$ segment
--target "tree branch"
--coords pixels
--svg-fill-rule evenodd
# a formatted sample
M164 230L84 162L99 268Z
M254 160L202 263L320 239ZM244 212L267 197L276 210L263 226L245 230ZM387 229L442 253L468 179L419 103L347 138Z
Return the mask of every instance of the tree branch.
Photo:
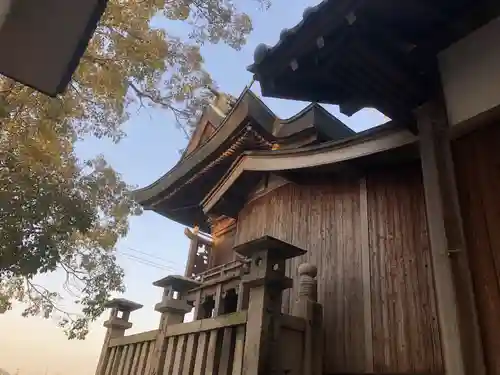
M133 90L140 100L142 105L142 99L146 98L150 100L154 103L164 107L172 111L179 127L183 132L186 138L189 139L189 133L185 127L181 122L181 118L186 118L190 115L188 112L179 109L167 102L148 93L144 92L140 89L131 81L127 81L127 83L132 90Z

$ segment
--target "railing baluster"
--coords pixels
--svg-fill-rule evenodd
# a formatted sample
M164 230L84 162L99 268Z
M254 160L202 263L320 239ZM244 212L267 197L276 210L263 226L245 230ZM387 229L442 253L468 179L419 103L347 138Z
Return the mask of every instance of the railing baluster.
M216 329L213 330L209 332L209 340L207 353L207 357L205 375L214 375L214 371L216 370L217 357L216 359L217 351L217 333L218 333Z
M219 375L230 375L231 363L232 356L233 352L233 327L228 327L223 329L223 335L219 366Z
M135 354L136 348L136 344L129 344L128 346L128 350L127 355L125 361L125 363L123 375L134 375L136 374L131 374L131 369L133 357Z
M144 375L145 373L147 363L147 359L151 344L153 343L149 341L143 343L141 349L138 365L137 370L137 375Z
M182 370L185 356L186 342L186 337L187 336L183 335L178 338L178 340L177 347L175 352L175 356L173 368L173 375L181 375Z
M138 365L142 350L142 348L144 344L140 342L139 342L135 344L135 348L134 355L132 359L132 361L130 369L130 374L133 375L141 375L141 374L138 370Z
M110 352L109 355L109 356L105 365L105 375L110 375L111 373L113 364L115 360L117 349L117 347L112 347Z
M125 375L124 373L124 369L126 358L129 348L128 344L127 346L122 347L122 352L120 356L120 361L118 367L117 375Z
M197 341L197 334L193 333L194 334L189 334L187 337L187 342L186 346L184 363L183 368L182 375L191 375L194 365L195 358L194 357L196 352L195 352Z
M163 373L165 375L171 375L173 370L174 358L176 351L177 341L177 337L170 337L166 343L166 352Z
M206 365L207 357L207 352L208 336L207 332L200 332L198 339L198 343L196 352L195 367L194 365L193 375L201 375L205 374Z
M241 375L242 371L243 363L243 354L245 338L245 326L238 326L235 328L236 332L234 350L234 355L233 364L232 375Z

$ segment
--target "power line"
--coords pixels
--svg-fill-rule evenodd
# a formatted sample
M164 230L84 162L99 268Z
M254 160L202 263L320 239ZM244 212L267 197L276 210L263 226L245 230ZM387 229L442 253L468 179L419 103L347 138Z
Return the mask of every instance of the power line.
M120 250L117 254L121 255L134 261L143 265L144 265L161 270L162 270L170 272L175 272L175 268L151 261L147 259L142 258L129 253L121 251Z
M137 249L127 246L126 245L127 250L144 255L148 257L156 259L166 263L169 264L174 267L178 267L179 265L177 263L166 259Z

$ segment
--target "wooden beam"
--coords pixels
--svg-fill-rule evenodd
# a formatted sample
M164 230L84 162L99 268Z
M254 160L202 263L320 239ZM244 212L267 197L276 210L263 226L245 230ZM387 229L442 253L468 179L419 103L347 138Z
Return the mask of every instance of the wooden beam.
M117 337L110 340L109 347L121 346L155 340L158 333L158 329L135 334L127 336L121 337Z
M372 373L374 369L373 344L373 336L372 307L371 284L370 250L369 237L368 193L367 192L367 177L360 178L360 222L362 271L363 279L363 292L364 314L365 351L365 372Z
M450 143L449 127L446 115L446 110L443 99L440 97L419 107L416 112L420 138L420 148L431 253L434 275L444 366L446 375L485 375L485 369L471 277L468 263L457 192Z
M335 144L330 148L324 145L308 148L298 152L288 150L268 152L256 152L242 157L233 164L232 168L220 182L202 202L204 212L209 212L226 194L229 189L244 172L268 172L293 171L339 163L371 155L414 143L417 139L415 135L404 129L399 129L394 131L388 132L369 139L357 139L351 143Z
M184 335L201 332L245 324L247 321L247 311L241 311L217 317L193 321L194 322L175 324L166 328L166 337Z

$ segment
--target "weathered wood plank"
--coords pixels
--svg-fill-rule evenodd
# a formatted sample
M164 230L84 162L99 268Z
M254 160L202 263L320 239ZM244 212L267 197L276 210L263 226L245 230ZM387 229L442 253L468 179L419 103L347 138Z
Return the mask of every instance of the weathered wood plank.
M234 357L233 364L232 375L241 375L243 367L243 354L245 338L245 326L239 326L235 328L236 330L234 350Z
M127 345L146 341L155 340L158 330L153 330L145 332L122 337L114 338L110 339L110 347L119 346L123 346Z
M289 184L279 188L247 205L239 215L237 244L268 234L293 244L308 251L305 255L287 262L287 276L294 278L294 289L284 292L284 312L289 314L297 296L298 275L297 268L301 263L308 262L318 267L319 301L324 306L325 326L325 334L336 345L329 345L325 354L326 373L358 372L364 369L364 362L358 357L363 356L364 336L359 326L363 327L362 272L360 265L359 190L359 179L332 178L329 183L298 185ZM344 289L349 292L346 296L342 295ZM342 204L344 200L351 203Z
M281 361L280 365L282 372L291 375L310 375L311 371L304 371L304 353L306 349L304 343L304 333L295 330L287 329L282 329L280 332L280 343L279 347L281 352Z
M112 370L116 355L117 349L118 348L115 347L108 349L110 351L109 356L107 362L105 366L105 370L104 374L107 375L111 375Z
M408 371L436 373L443 371L439 330L436 313L433 307L435 303L432 265L427 262L429 250L423 192L418 164L412 164L397 172L391 168L384 171L374 171L368 174L367 185L370 229L372 304L374 371L397 373Z
M172 375L173 373L173 369L175 358L176 350L178 342L178 337L169 337L171 338L167 338L167 342L165 358L164 364L163 375Z
M500 286L499 265L500 249L499 245L500 237L500 197L498 193L500 186L499 170L500 160L498 149L500 138L500 129L497 123L493 123L454 141L453 146L453 153L459 194L472 279L474 286L475 298L485 357L485 363L488 373L494 375L500 374L500 357L497 352L500 345Z
M116 375L125 375L124 372L125 365L127 354L129 350L129 346L125 346L121 348L121 353L118 366Z
M148 355L150 350L150 348L153 344L153 342L151 341L146 341L148 342L143 342L141 345L141 349L139 358L137 366L137 375L145 374L148 359Z
M137 343L133 358L132 360L130 372L131 375L141 375L141 373L138 368L138 366L143 346L144 343Z
M214 305L213 315L214 317L218 317L222 315L224 313L223 310L223 302L224 302L223 298L223 294L222 283L218 284L216 288L216 292L214 297L215 307Z
M187 337L183 335L178 338L178 340L174 358L173 370L172 371L173 375L181 375L181 373L183 366L185 358L185 354Z
M305 330L306 324L306 323L303 318L291 315L285 314L284 313L281 317L281 325L282 327L297 331L303 332Z
M247 311L243 311L212 318L199 320L188 323L177 324L167 327L166 334L167 337L181 335L206 331L245 324L247 320Z
M136 351L136 348L138 344L134 344L129 344L128 347L127 355L125 359L125 362L123 371L123 375L134 375L136 374L131 374L131 371L132 361Z
M373 372L373 344L372 321L372 307L370 257L369 228L368 203L367 186L366 177L363 177L360 181L360 221L361 243L361 254L362 264L363 286L364 316L365 351L365 372Z
M207 351L206 356L206 360L205 375L213 375L217 368L218 363L218 359L217 357L219 353L217 349L217 342L218 330L213 330L209 332L209 338Z
M205 373L207 357L208 339L209 335L208 332L202 332L199 334L196 352L195 363L193 373L193 375L204 375Z
M191 375L194 367L196 351L197 343L197 334L188 334L185 352L185 358L183 366L182 375Z
M477 315L474 303L474 295L467 255L458 200L454 169L450 146L449 125L447 121L445 104L441 97L423 104L416 112L420 138L420 148L426 205L435 282L445 371L450 374L485 374L484 361L477 321Z
M219 375L230 375L230 373L233 357L234 350L233 337L233 327L229 327L223 329L222 343L220 355L219 365L218 372Z

